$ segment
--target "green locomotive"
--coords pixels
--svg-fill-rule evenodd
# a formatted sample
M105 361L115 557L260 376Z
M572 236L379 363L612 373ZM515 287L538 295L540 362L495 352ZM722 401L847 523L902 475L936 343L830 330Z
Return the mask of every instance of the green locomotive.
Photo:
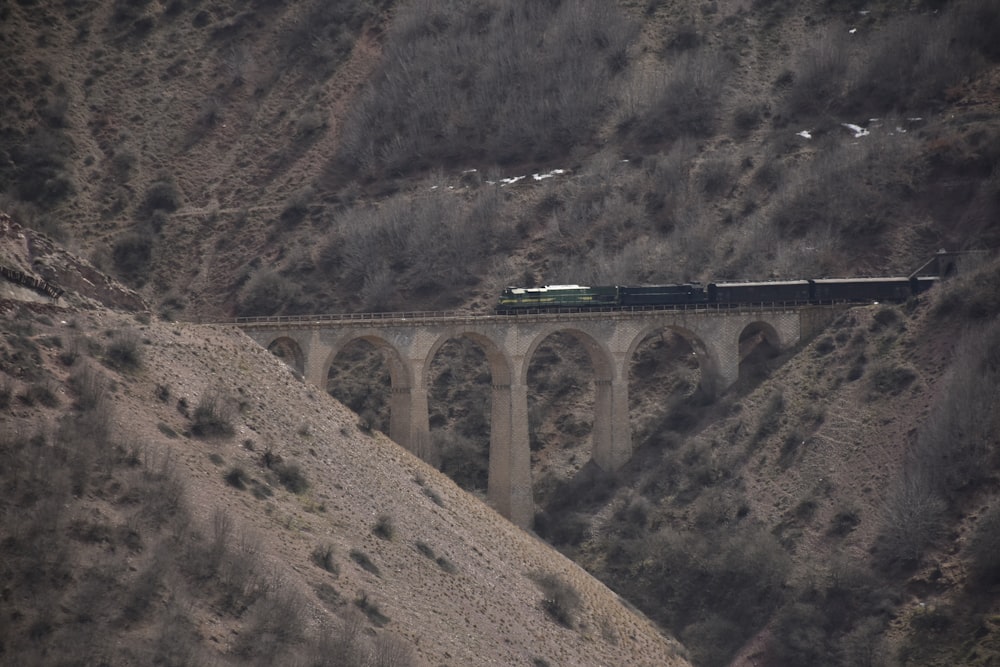
M549 285L549 286L528 288L510 287L504 289L497 304L497 312L501 314L527 309L566 308L589 308L612 307L619 305L618 287L612 286Z

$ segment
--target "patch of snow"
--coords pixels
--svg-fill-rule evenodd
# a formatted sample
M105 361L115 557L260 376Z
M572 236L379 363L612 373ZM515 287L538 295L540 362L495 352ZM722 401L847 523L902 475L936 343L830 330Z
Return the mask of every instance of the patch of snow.
M807 130L804 130L797 133L796 134L796 135L806 139L811 139L812 137L811 133Z
M857 125L848 123L842 123L841 125L846 128L852 131L855 138L858 138L869 135L871 133L867 129Z

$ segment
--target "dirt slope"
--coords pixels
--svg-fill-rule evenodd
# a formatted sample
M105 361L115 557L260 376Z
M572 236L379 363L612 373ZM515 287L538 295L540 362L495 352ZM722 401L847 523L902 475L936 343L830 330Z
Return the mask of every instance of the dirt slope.
M405 638L425 664L438 665L554 665L686 665L681 648L584 571L540 541L517 528L380 434L368 435L357 429L357 416L324 393L299 381L286 365L231 327L149 321L148 317L96 307L78 308L38 303L36 299L3 301L4 331L30 323L32 340L101 341L131 330L141 339L141 369L132 373L100 368L114 384L111 406L114 438L143 445L147 451L176 462L197 524L208 527L222 509L243 533L253 535L264 561L309 600L309 617L316 623L354 600L366 598L389 619L383 631ZM265 478L264 460L297 465L308 482L308 490L296 495L276 485L272 496L259 498L224 481L226 472L238 467L253 479ZM233 408L233 436L210 440L191 438L189 413L209 393ZM239 638L235 628L210 606L193 603L189 611L209 645L225 655ZM580 595L569 625L558 623L546 612L539 577L556 577ZM61 411L15 402L0 421L6 433L54 427ZM51 373L59 404L73 403L65 381L71 371L60 362L58 347L40 347L41 363ZM319 547L330 547L340 574L336 576L316 566L312 554ZM365 553L379 574L364 570L350 553ZM13 396L27 392L27 380L6 380ZM333 586L341 601L321 600L317 592ZM372 532L380 521L392 525L390 539ZM145 556L135 553L129 559L136 568Z

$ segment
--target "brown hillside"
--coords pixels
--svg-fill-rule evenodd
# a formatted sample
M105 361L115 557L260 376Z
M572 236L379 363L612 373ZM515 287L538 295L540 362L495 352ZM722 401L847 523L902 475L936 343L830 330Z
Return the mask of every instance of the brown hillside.
M0 648L13 660L57 659L60 650L24 640L30 628L60 645L77 625L74 597L83 593L95 569L118 563L115 585L131 591L131 573L144 571L160 558L163 580L152 592L151 610L122 625L95 601L89 637L74 647L78 656L108 655L113 664L125 664L166 627L161 610L183 607L197 654L216 664L241 664L255 633L260 604L240 611L215 598L216 578L199 588L186 581L188 570L162 554L219 534L219 517L224 517L245 558L252 554L254 567L296 600L289 610L302 637L344 632L342 617L364 600L366 635L400 637L423 665L683 665L682 649L577 566L456 487L451 481L377 433L370 435L358 431L357 417L331 398L297 380L286 366L232 328L152 321L142 313L47 305L18 292L3 301L5 405L1 418L5 458L21 462L37 436L56 452L61 446L60 421L87 412L80 376L88 368L89 386L107 386L108 439L137 457L136 465L169 472L181 487L178 499L191 517L181 537L162 536L127 497L142 490L141 476L101 457L80 463L83 478L56 520L65 530L56 553L67 547L65 579L51 583L9 578L20 568L20 554L33 543L19 527L39 510L39 498L23 494L27 480L4 479L4 545L9 557L4 584L4 628ZM210 396L232 430L220 436L198 438L198 410ZM134 364L113 366L120 336L132 337ZM275 654L281 662L296 659L302 638ZM128 549L113 536L127 525L135 535ZM562 623L546 611L553 595L565 614ZM308 488L278 482L291 470ZM89 531L111 530L106 538L80 537L83 525ZM37 608L31 594L47 599L47 608ZM51 398L29 399L42 386ZM32 350L28 358L17 357L15 350Z
M383 663L410 646L428 663L617 664L674 654L674 636L697 667L991 664L996 661L1000 539L996 334L1000 224L1000 10L996 0L717 0L479 0L19 0L0 3L0 214L0 263L67 289L56 305L37 290L0 282L6 311L0 394L5 478L2 605L15 600L3 649L45 663L64 657L45 652L82 643L113 663L328 664L316 656L362 651ZM629 388L635 457L623 470L601 471L590 459L594 376L583 346L561 333L540 344L528 372L536 533L643 612L656 627L636 618L574 565L506 524L375 432L387 423L388 367L375 350L353 349L336 360L325 389L359 413L352 416L318 389L304 386L222 324L235 315L434 310L489 313L503 285L601 285L906 275L940 249L985 251L983 268L966 271L911 303L858 306L795 350L774 350L758 335L741 341L741 381L717 397L703 392L694 343L671 331L656 332L635 351ZM475 342L451 340L434 361L429 383L432 462L473 496L484 492L489 448L489 372Z

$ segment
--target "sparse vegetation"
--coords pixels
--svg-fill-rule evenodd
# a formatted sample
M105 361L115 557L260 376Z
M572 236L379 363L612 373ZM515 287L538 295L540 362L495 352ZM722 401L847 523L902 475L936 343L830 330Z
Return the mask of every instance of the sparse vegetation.
M209 438L231 437L235 432L233 424L234 410L230 400L223 392L211 390L203 394L192 416L192 433L198 437Z
M137 371L142 366L142 354L140 338L136 332L131 330L126 330L115 333L105 351L105 360L108 365L117 370L131 372Z
M349 553L349 557L364 570L377 576L381 575L378 567L365 552L358 549L352 549Z
M551 618L566 627L573 628L576 624L582 601L579 594L572 585L563 578L557 575L545 573L535 574L535 580L543 594L542 607Z
M411 172L446 163L456 156L477 157L488 155L497 162L509 164L531 160L549 160L566 155L572 146L590 142L604 111L600 101L610 93L612 83L628 61L628 49L636 28L614 5L586 0L556 6L526 4L505 0L476 8L457 2L407 5L394 22L386 46L388 67L375 78L347 122L338 162L369 177Z
M381 539L390 541L394 538L396 529L392 517L387 514L381 514L372 528L372 533Z
M296 494L304 493L309 487L309 483L303 470L298 464L289 462L279 462L270 467L277 476L279 482L290 492Z
M314 564L335 576L339 575L339 565L335 562L333 547L327 543L323 545L318 545L312 552L311 557Z
M110 0L54 8L26 0L1 6L4 114L0 122L0 209L8 262L69 288L61 302L18 308L5 298L0 348L0 517L8 626L0 623L0 650L11 663L306 664L412 663L384 630L362 630L380 619L377 604L339 578L344 594L309 582L329 612L353 611L355 620L315 618L322 640L288 625L304 607L231 515L203 525L183 507L186 465L205 466L204 481L274 525L316 537L309 576L332 581L333 553L311 522L337 505L314 466L329 463L325 431L294 416L278 438L262 418L258 388L212 406L196 383L159 373L137 335L86 330L100 300L128 310L137 298L89 267L76 267L30 229L90 252L96 269L114 271L167 319L382 310L489 312L499 284L611 284L908 273L937 249L1000 247L1000 135L994 119L1000 11L995 0L918 0L900 4L831 0L701 3L488 0L472 3L253 0L237 8L182 0ZM710 403L703 351L666 332L634 352L628 380L635 457L622 471L599 471L591 460L597 387L585 346L558 333L527 360L535 532L587 567L684 643L697 666L722 665L766 622L765 645L753 659L774 664L958 664L995 659L997 432L996 314L1000 309L1000 271L989 253L979 273L964 265L933 291L902 306L851 309L802 356L744 357L739 384ZM447 343L417 389L428 389L432 437L420 455L480 497L487 485L493 373L505 361ZM328 381L376 447L389 426L391 355L345 352ZM368 506L350 560L362 568L414 538ZM226 656L204 641L199 592L230 634ZM125 396L158 412L138 435L112 408ZM416 550L447 573L457 552L432 532ZM441 519L443 486L420 483L419 508ZM158 326L147 313L118 331ZM345 442L357 436L349 419L335 428ZM678 351L671 370L652 349ZM233 436L245 444L191 440Z

